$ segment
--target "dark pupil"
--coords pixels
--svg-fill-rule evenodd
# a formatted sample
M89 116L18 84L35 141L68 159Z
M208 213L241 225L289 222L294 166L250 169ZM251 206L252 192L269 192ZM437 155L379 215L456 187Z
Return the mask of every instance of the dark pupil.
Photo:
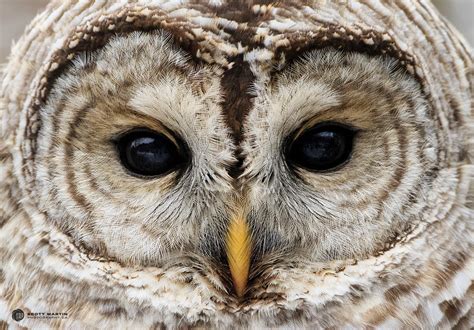
M173 142L163 135L158 133L145 131L146 132L139 132L128 133L119 140L118 145L121 160L124 166L129 170L134 173L147 176L153 176L163 174L177 168L185 159Z
M333 124L323 124L311 129L296 139L290 147L289 155L289 160L299 166L312 170L326 170L331 169L345 162L349 157L352 150L353 130L346 127Z

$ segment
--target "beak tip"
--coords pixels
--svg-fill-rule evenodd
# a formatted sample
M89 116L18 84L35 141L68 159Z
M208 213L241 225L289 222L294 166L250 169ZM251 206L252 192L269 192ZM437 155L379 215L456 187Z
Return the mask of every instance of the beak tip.
M244 285L240 287L234 283L235 291L236 294L238 298L242 298L245 294L246 284L244 284Z

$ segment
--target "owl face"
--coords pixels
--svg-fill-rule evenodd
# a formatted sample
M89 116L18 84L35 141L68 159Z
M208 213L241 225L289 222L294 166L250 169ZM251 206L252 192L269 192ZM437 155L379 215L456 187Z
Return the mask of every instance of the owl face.
M127 263L155 264L168 255L182 251L195 251L209 244L216 252L220 246L213 236L225 232L230 200L235 193L227 170L235 160L232 141L219 106L221 102L219 72L217 68L193 65L183 52L172 46L169 39L160 34L148 35L138 34L117 38L101 51L79 57L64 78L60 78L49 102L42 112L43 127L39 139L40 180L42 188L49 192L42 202L50 217L79 243L101 255L112 257ZM214 233L205 240L200 236L210 232Z
M41 123L36 161L38 186L43 192L39 208L78 245L95 254L129 265L153 266L166 264L181 256L198 255L232 278L237 293L251 292L251 285L262 285L257 276L266 267L278 268L280 259L319 262L368 257L389 248L398 238L405 236L418 221L434 148L433 129L426 116L427 109L417 83L393 59L327 49L305 51L286 66L267 71L258 66L251 67L252 77L248 84L240 84L238 74L231 94L238 95L233 101L224 87L232 84L224 68L200 62L189 56L163 32L117 35L103 49L80 54L57 80L46 104L40 111ZM232 123L231 116L239 122L238 129Z
M426 108L416 83L400 70L393 61L379 57L374 58L354 53L345 54L329 50L320 50L303 54L301 59L264 81L256 82L255 104L246 121L243 149L246 158L243 177L249 191L252 207L248 218L255 236L268 238L253 243L265 254L277 247L293 251L297 248L306 257L319 261L366 257L387 248L398 237L409 231L419 210L413 198L414 194L423 194L423 187L417 186L413 179L423 177L429 165L431 142L425 135L433 134L425 116ZM409 159L406 154L417 149L422 140L425 148L417 158ZM328 132L346 140L325 144ZM324 163L325 157L336 162ZM324 157L319 158L322 149Z
M472 144L472 55L463 41L427 0L275 1L132 1L52 0L44 12L36 18L13 49L9 62L0 72L0 325L28 327L199 328L345 328L429 328L470 327L473 297ZM28 315L45 311L69 313L67 319L35 319ZM16 322L10 314L21 308L26 318Z

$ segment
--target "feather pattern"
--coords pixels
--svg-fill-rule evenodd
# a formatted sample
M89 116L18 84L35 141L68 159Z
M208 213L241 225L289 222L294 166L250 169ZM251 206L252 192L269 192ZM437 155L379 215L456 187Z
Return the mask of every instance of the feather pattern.
M473 55L465 41L439 14L429 0L266 1L88 0L52 0L13 48L9 62L2 68L0 90L0 328L311 328L473 328L474 311L473 133ZM123 171L111 139L132 127L170 131L185 142L193 158L185 169L144 181ZM287 165L284 148L291 134L323 120L347 123L359 129L351 160L338 171L317 174ZM67 319L40 319L29 316L30 312L67 312ZM244 190L246 202L241 212L234 212L233 203ZM26 318L17 322L11 317L14 309L23 309ZM236 294L228 294L233 281Z

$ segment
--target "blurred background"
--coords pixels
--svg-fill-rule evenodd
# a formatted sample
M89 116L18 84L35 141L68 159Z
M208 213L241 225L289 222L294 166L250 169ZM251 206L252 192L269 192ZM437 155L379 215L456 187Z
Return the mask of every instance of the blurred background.
M48 0L0 0L0 63L5 61L9 53L12 42L18 39L23 32L25 27L34 16L47 4ZM461 31L473 47L474 44L474 0L432 0L443 14Z

